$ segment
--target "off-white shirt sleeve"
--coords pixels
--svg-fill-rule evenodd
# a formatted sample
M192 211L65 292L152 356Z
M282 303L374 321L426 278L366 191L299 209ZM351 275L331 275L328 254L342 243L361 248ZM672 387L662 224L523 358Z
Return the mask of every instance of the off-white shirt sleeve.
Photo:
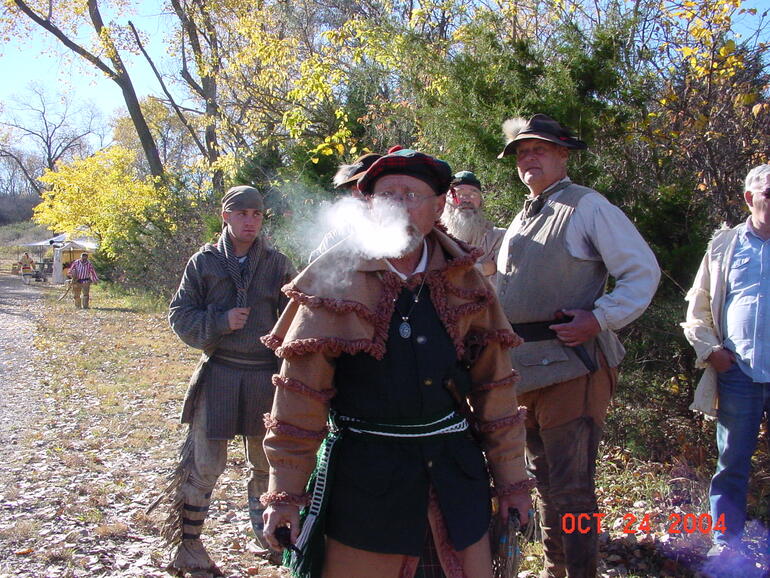
M596 300L593 312L602 329L618 330L639 317L651 302L660 280L660 270L653 253L636 228L626 215L598 192L593 192L581 198L568 224L566 235L567 248L572 256L579 259L603 261L609 273L616 281L614 289ZM558 199L561 192L557 192L549 201Z

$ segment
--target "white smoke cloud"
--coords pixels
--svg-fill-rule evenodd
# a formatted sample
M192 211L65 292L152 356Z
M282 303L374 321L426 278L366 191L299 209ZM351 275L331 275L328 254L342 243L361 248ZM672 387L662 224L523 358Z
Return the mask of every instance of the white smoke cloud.
M376 199L371 203L351 197L345 197L323 208L320 215L320 220L326 230L337 231L350 238L345 246L360 257L369 259L392 258L401 256L414 247L416 232L410 224L408 213L403 205Z
M313 277L313 286L309 289L315 294L334 295L351 284L353 273L364 259L396 258L408 253L417 247L422 238L410 223L408 212L402 204L375 199L371 202L347 196L332 203L323 203L314 223L310 227L311 237L318 238L320 232L335 234L336 242L331 244L343 243L335 251L335 258L326 260L323 267L319 267Z

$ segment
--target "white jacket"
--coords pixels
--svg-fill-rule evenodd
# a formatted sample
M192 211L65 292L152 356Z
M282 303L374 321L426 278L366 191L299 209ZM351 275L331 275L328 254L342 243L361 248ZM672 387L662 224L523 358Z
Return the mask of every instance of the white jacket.
M685 336L696 352L696 367L706 368L698 384L690 409L711 416L716 416L717 400L717 372L706 360L711 353L723 347L722 323L729 270L739 233L747 226L743 223L733 228L725 228L716 232L708 247L692 286L686 297L688 304L686 320L682 325Z

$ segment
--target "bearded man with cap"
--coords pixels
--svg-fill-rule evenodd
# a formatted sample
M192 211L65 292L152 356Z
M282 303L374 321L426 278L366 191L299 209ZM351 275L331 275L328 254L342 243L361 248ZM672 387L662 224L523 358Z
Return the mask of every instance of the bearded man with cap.
M262 508L258 498L267 488L268 467L261 443L265 432L261 415L270 409L272 397L271 377L279 365L275 355L258 340L272 328L287 301L279 289L294 276L295 270L287 257L267 245L261 234L264 208L261 194L251 186L237 186L228 190L222 200L223 229L217 244L207 244L190 258L179 287L170 304L169 319L172 329L184 343L203 352L192 377L182 411L182 422L189 424L188 436L181 452L180 462L165 496L173 503L162 534L176 549L168 571L175 575L218 576L222 574L206 552L200 537L210 504L211 493L226 464L228 441L242 434L251 473L248 488L250 516L258 544L266 550L267 545L262 536Z
M482 185L475 174L469 171L462 171L455 174L450 184L447 201L441 218L441 222L452 236L473 246L479 248L483 252L477 263L477 267L485 276L490 277L496 273L496 265L497 255L506 229L495 227L484 215L481 209L483 205Z
M651 301L661 275L653 253L624 213L595 190L573 183L567 175L568 152L588 147L548 115L538 114L529 119L509 119L503 126L508 141L499 158L515 154L519 177L530 191L522 211L516 216L504 237L498 259L498 295L507 317L525 344L510 353L513 365L520 374L519 399L527 408L527 466L537 480L545 557L544 577L595 577L597 558L597 524L591 524L589 532L562 533L562 516L592 514L597 512L594 481L595 463L606 412L617 381L617 368L625 352L615 332L641 315ZM606 294L608 274L615 278L614 290Z
M523 468L523 415L518 408L508 350L519 342L501 311L491 286L473 265L479 254L436 228L452 175L447 162L404 148L378 159L357 184L374 216L382 209L403 217L408 240L388 258L373 257L363 249L378 233L374 220L361 226L362 236L352 235L319 257L284 290L291 300L272 332L264 340L283 359L271 413L266 416L267 434L264 445L270 466L270 486L262 501L267 506L265 535L275 549L291 543L303 553L284 555L297 576L413 577L427 540L435 543L446 576L492 577L488 529L490 521L490 473L503 513L515 507L526 521L531 483ZM289 535L280 543L273 532L287 525Z

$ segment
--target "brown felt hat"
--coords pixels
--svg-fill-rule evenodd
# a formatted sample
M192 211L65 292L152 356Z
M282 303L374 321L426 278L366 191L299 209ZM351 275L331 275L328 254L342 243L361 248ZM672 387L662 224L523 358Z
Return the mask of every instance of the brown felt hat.
M566 148L580 150L588 148L585 142L573 136L570 131L548 115L542 114L536 114L528 120L521 117L512 118L505 121L503 125L503 131L507 139L507 143L497 158L501 158L516 153L516 142L528 139L535 139L547 141Z
M383 156L376 153L369 153L359 157L351 164L344 164L339 167L333 179L333 185L337 188L353 185L362 177L373 163Z

